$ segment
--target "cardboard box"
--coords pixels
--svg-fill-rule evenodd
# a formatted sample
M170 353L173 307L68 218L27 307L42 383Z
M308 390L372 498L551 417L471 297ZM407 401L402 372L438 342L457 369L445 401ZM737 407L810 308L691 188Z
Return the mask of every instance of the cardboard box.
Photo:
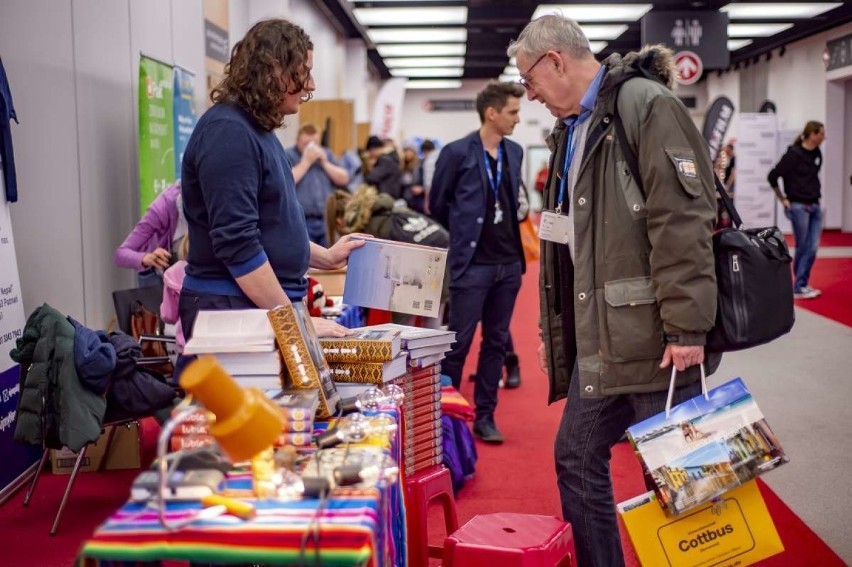
M308 276L314 278L322 285L324 293L328 297L343 295L347 270L344 268L336 270L322 270L312 269L308 271Z
M82 472L97 471L105 455L108 433L111 428L116 428L112 441L111 446L102 470L131 469L141 467L139 428L138 422L129 422L131 423L108 427L95 443L87 448L80 470ZM51 466L53 474L71 474L78 455L64 447L60 450L52 450L50 456Z
M365 245L352 251L349 260L343 300L345 304L429 317L438 317L444 274L446 268L447 250L438 248L379 239L365 239Z

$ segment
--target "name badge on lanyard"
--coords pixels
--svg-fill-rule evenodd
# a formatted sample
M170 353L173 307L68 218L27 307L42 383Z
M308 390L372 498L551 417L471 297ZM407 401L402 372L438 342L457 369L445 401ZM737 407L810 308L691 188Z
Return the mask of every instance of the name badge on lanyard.
M540 217L539 234L540 239L559 244L568 244L573 227L567 215L563 214L562 205L564 201L568 175L576 148L574 137L575 129L573 125L568 128L567 144L563 166L559 180L559 191L555 210L542 210Z
M490 166L487 150L483 150L484 156L484 163L489 184L494 196L495 207L493 221L494 225L502 223L503 217L503 212L500 206L499 193L499 188L502 181L503 171L503 148L502 142L497 146L496 167L496 180Z

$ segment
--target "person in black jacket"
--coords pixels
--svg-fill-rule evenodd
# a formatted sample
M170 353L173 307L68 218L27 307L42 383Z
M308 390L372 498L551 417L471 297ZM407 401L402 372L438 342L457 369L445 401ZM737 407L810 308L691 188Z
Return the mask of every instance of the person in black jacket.
M365 147L368 158L369 168L363 180L366 184L375 186L380 193L386 193L396 200L402 198L402 172L398 155L392 148L388 149L383 141L376 136L370 136Z
M794 293L797 298L810 299L820 296L822 292L808 285L810 273L818 249L823 217L820 206L821 190L819 171L822 164L822 155L819 147L825 139L824 124L811 120L768 175L769 184L785 208L785 214L792 221L796 248L794 263L795 282ZM778 183L779 178L783 179L784 193L779 190Z

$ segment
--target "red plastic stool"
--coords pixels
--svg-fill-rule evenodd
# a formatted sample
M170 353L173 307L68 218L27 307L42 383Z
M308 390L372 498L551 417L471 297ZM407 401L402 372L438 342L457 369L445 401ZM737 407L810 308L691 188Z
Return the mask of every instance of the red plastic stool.
M574 544L570 524L551 516L511 513L495 513L475 516L457 531L445 539L443 567L478 565L487 565L491 567L568 567L573 565Z
M428 505L431 500L439 499L443 507L446 534L451 534L458 529L458 521L450 473L442 464L417 473L405 480L408 538L409 567L429 567L429 557L442 558L443 548L438 546L429 546L427 525Z

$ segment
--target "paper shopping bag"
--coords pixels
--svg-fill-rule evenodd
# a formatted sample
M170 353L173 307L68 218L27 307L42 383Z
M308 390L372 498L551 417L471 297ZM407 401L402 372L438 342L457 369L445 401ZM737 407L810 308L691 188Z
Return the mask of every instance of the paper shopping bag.
M696 567L749 565L785 550L755 481L750 481L725 494L720 503L708 503L676 518L667 517L652 491L620 504L618 509L640 562L645 566Z
M627 433L647 476L653 477L654 490L661 506L671 514L676 515L708 501L788 461L780 444L741 378L737 378L702 394L629 428Z

